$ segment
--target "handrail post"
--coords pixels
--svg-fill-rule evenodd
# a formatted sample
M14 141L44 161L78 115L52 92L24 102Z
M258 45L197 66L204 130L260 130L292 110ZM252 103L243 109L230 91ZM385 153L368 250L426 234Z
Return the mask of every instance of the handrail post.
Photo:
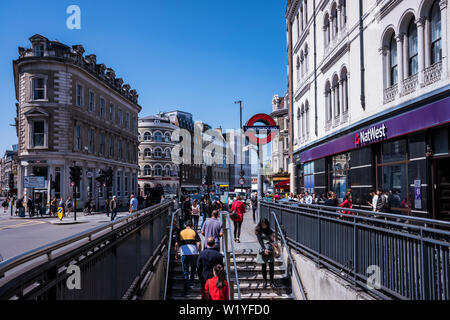
M226 271L229 278L228 280L229 284L230 294L230 300L233 299L234 295L233 291L234 287L233 283L231 282L230 271L230 253L228 247L229 238L228 235L229 230L231 230L227 223L227 213L223 211L221 215L222 219L222 225L224 233L223 234L224 243L223 247L224 257L226 260Z

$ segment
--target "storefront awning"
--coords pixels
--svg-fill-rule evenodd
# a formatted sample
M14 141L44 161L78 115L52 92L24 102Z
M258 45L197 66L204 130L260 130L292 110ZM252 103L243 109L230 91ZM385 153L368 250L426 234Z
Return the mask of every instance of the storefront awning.
M286 180L286 181L281 182L275 185L274 188L277 189L286 189L290 187L290 180Z

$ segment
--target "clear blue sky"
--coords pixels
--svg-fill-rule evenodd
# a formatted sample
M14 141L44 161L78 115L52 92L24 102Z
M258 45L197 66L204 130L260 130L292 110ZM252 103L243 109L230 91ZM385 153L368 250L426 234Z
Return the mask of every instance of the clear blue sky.
M0 155L17 141L15 127L8 126L14 122L16 102L13 77L12 60L18 58L17 46L29 47L28 38L38 33L52 40L57 40L68 45L83 44L87 54L97 54L97 62L110 67L139 93L139 103L143 108L140 117L160 112L176 109L192 112L195 120L201 120L215 127L234 128L239 126L239 108L233 101L240 99L244 101L244 122L258 112L270 113L273 94L285 95L286 87L286 37L284 16L286 1L278 0L213 0L77 1L56 0L52 1L21 1L1 0L0 5L0 35L3 43L0 52L0 88L2 115L0 121ZM81 30L70 30L66 28L66 9L71 3L81 7Z

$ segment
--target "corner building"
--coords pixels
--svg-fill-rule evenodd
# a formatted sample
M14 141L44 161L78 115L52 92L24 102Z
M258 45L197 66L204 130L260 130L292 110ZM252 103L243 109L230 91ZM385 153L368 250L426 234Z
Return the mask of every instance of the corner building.
M293 134L293 160L291 180L295 192L309 191L324 194L330 190L334 191L342 202L346 192L352 191L355 207L368 209L369 191L378 188L393 192L396 201L390 205L395 213L450 221L449 154L450 88L448 54L450 25L448 21L449 10L447 0L366 0L362 1L326 0L289 0L286 13L288 28L289 91Z
M70 184L70 167L74 164L82 168L80 188L76 195L79 208L91 197L101 208L106 202L106 188L97 184L96 178L102 169L112 168L114 172L113 186L109 196L116 194L119 200L126 201L130 194L137 192L138 158L138 139L137 118L141 108L138 104L138 93L120 78L116 78L115 71L102 64L98 64L94 54L84 56L84 48L80 45L76 45L71 48L57 41L51 41L38 34L30 38L31 48L19 48L19 58L13 62L17 107L18 155L18 196L29 196L32 192L41 194L46 202L52 197L73 197L73 190ZM34 189L24 188L24 176L37 176L44 177L45 185Z

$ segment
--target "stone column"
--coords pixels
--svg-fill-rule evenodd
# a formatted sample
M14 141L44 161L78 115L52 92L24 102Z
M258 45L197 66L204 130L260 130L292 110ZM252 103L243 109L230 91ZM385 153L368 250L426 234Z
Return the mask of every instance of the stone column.
M307 27L307 23L306 8L305 4L304 2L302 6L303 10L303 30Z
M423 78L425 66L425 57L424 53L425 49L424 42L424 24L425 19L423 18L419 18L416 22L417 29L418 35L418 75L419 85L423 83Z
M425 59L424 68L428 68L431 64L431 36L431 24L429 19L428 18L424 18L424 57Z
M409 40L408 36L405 35L404 37L403 44L404 48L403 53L403 58L404 70L403 68L404 76L404 80L406 80L409 76Z
M341 110L340 114L342 115L344 112L345 101L344 86L344 80L340 80L340 87L339 85L340 92L340 96L341 104L340 102Z
M404 62L403 64L404 59L403 48L404 48L403 41L405 41L405 39L404 34L400 34L396 36L397 44L397 55L398 75L398 90L401 95L402 91L402 87L403 81L405 79L404 74L405 76L404 67Z
M446 79L448 74L448 41L447 34L449 26L448 27L447 16L447 0L441 0L439 4L440 4L441 12L441 32L442 42L441 40L442 46L442 63L443 67L442 74L442 79Z

